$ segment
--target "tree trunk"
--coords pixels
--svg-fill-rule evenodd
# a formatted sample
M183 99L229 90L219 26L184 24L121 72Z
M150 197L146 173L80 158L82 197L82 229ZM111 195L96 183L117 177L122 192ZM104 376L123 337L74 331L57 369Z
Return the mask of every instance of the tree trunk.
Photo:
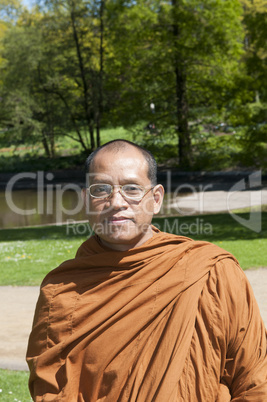
M186 67L183 60L179 47L178 42L180 35L179 19L177 14L178 0L172 0L173 14L173 37L175 46L174 47L174 67L176 83L176 107L177 127L177 131L179 142L178 146L179 164L181 167L188 168L191 164L191 142L188 121L188 107L186 87Z
M96 116L96 121L97 141L97 145L99 148L100 144L100 132L101 120L103 108L103 62L104 50L103 46L104 32L104 24L103 17L105 4L105 0L102 0L100 6L100 46L99 50L100 60L99 83L98 92L98 102Z
M90 136L91 149L94 150L95 148L94 130L92 130L92 117L90 111L90 104L88 94L88 87L86 79L86 74L84 66L83 57L82 58L81 48L76 27L75 15L74 4L71 11L71 19L73 34L79 65L82 82L83 85L84 107L85 114L89 130Z
M186 96L186 75L184 71L182 66L178 67L177 64L175 68L176 84L176 102L177 124L177 130L179 142L178 146L179 156L179 162L180 166L185 167L189 167L191 163L191 142L189 129L188 124L188 106Z
M42 134L42 142L45 152L45 153L48 158L51 158L51 155L48 142L46 136L46 135L43 131Z
M56 157L55 156L55 146L54 135L54 131L52 127L51 130L49 134L49 138L50 152L52 158Z
M67 100L65 96L64 97L60 91L55 91L53 92L59 96L59 97L63 102L68 112L72 122L74 128L78 136L80 144L81 144L83 148L86 152L90 151L87 146L83 139L82 135L77 124L76 125L76 120L69 105Z

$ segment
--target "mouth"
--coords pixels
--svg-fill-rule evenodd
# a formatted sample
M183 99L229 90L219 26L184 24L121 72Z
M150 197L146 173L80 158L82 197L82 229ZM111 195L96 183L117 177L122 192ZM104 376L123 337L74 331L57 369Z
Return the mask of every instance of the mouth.
M133 221L132 219L127 217L121 216L117 217L114 216L107 218L107 223L109 224L118 225L123 224L128 222Z

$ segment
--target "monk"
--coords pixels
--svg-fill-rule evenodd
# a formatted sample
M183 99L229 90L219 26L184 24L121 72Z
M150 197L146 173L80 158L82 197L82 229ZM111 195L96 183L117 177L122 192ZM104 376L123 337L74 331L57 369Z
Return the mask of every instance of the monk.
M153 215L159 213L164 193L163 187L156 182L156 162L151 154L133 143L122 140L115 140L104 145L91 154L87 161L88 183L84 196L89 222L95 233L81 245L74 259L66 261L48 274L42 283L27 352L27 360L30 371L29 388L34 401L89 402L153 402L176 402L180 401L207 402L248 401L267 402L267 366L266 331L251 288L242 270L233 256L216 245L158 231L151 223Z

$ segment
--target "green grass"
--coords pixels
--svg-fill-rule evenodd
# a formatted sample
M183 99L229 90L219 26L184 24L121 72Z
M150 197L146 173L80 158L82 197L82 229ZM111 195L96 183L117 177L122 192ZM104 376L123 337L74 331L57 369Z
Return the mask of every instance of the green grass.
M40 278L44 276L47 272L60 264L63 260L73 258L78 247L81 242L77 239L66 239L62 238L57 240L44 238L40 240L35 240L21 241L23 240L2 242L0 244L0 253L2 262L1 266L0 275L1 278L0 283L2 285L35 285L40 283Z
M238 260L241 266L244 270L247 269L252 268L267 267L267 239L254 239L250 240L222 241L214 242L214 243L226 250L232 253Z
M262 229L259 234L241 225L237 222L228 214L220 214L204 215L185 217L173 217L166 220L163 218L157 218L155 221L161 230L183 235L198 240L206 240L218 245L224 249L232 253L238 260L242 268L245 269L267 266L267 212L262 212ZM247 220L249 219L249 213L240 213L239 216Z
M39 285L46 274L65 260L74 258L77 248L90 234L90 228L86 222L73 225L51 226L0 230L0 256L1 260L0 277L0 285ZM229 251L238 259L243 269L267 266L267 212L262 212L262 231L258 233L252 231L239 224L228 214L205 215L185 217L155 218L153 222L162 230L190 237L199 240L204 240L212 242ZM244 219L248 219L249 214L239 214Z
M9 402L14 401L27 402L32 401L30 394L28 390L28 382L29 372L19 371L4 370L0 369L0 390L1 388L0 397L0 402Z

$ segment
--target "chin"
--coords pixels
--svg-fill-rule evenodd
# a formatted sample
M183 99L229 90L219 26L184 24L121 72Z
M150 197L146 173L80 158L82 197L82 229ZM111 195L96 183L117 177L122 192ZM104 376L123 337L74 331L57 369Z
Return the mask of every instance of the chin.
M118 233L117 236L114 232L112 236L100 236L103 243L109 247L119 251L124 251L140 246L145 242L151 237L148 233L143 233L135 234L134 236L128 233L126 234Z
M135 246L136 244L146 240L151 237L150 233L152 233L148 229L149 225L142 226L135 225L131 222L126 224L121 225L101 224L95 226L94 230L97 235L107 244L121 245L130 246Z

